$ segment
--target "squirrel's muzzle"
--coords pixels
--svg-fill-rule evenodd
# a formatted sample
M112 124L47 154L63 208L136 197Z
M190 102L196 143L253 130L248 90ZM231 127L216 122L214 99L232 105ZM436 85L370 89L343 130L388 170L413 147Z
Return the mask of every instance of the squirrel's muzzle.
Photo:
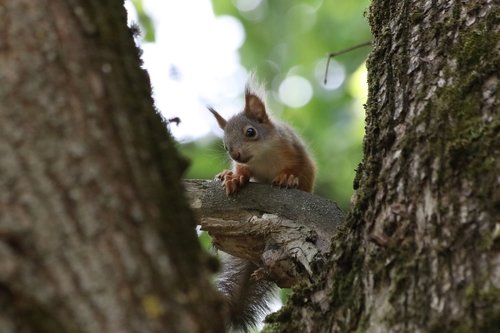
M234 150L230 150L229 153L230 157L235 161L239 163L246 163L250 160L251 156L244 156L238 151Z

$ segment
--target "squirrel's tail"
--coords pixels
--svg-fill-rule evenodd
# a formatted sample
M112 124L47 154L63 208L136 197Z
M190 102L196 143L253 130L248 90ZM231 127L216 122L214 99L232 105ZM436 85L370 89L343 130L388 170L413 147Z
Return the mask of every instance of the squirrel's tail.
M274 282L263 280L255 280L251 275L258 267L247 260L228 255L224 253L222 256L222 271L218 277L217 284L218 289L223 293L226 299L226 304L229 314L229 321L228 325L235 331L240 332L247 332L258 324L262 317L270 311L269 304L276 293L277 287Z

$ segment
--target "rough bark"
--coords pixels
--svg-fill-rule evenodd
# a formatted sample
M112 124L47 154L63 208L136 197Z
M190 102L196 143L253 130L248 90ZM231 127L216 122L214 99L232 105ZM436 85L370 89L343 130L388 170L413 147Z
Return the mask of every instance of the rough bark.
M500 62L498 2L490 0L446 1L395 1L373 0L369 17L374 37L373 48L367 67L369 72L369 91L363 161L357 172L352 212L347 217L346 234L338 234L332 248L332 256L324 275L318 276L316 286L304 290L297 290L287 308L272 318L274 332L495 332L500 328L500 236L499 220L500 120L497 101Z
M217 248L234 256L252 261L259 269L259 277L275 281L279 287L286 288L302 283L308 283L317 272L318 262L323 262L329 253L331 242L337 228L344 220L343 214L335 203L309 193L292 189L285 190L264 184L250 183L236 194L227 197L219 181L189 180L184 182L191 205L201 224L202 229L208 232Z
M0 5L0 332L223 332L221 304L211 285L207 258L202 254L196 238L194 219L184 198L180 177L185 164L177 155L164 125L153 107L149 80L140 63L131 33L126 26L126 14L121 1L83 0L4 0Z

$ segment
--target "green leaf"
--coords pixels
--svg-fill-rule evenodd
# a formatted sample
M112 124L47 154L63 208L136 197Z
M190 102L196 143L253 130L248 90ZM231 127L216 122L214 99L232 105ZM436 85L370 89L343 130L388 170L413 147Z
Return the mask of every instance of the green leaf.
M152 20L150 16L144 11L142 0L132 0L132 2L137 11L140 26L142 27L143 33L143 40L147 42L154 42L155 40L155 28Z

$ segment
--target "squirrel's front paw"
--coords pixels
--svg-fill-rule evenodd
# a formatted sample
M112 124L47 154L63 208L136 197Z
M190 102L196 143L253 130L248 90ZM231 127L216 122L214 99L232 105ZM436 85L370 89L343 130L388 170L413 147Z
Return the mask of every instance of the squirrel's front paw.
M229 170L225 170L217 175L216 178L217 178L222 181L222 186L226 187L225 188L226 195L229 195L236 192L239 188L243 187L244 185L248 183L249 179L246 175L236 174Z
M275 186L283 187L288 188L298 188L299 184L299 178L292 174L286 172L282 172L279 174L273 179L272 184Z
M228 176L232 176L233 174L234 173L230 170L225 170L215 176L215 178L220 180L220 181L224 182L224 181L227 175Z

